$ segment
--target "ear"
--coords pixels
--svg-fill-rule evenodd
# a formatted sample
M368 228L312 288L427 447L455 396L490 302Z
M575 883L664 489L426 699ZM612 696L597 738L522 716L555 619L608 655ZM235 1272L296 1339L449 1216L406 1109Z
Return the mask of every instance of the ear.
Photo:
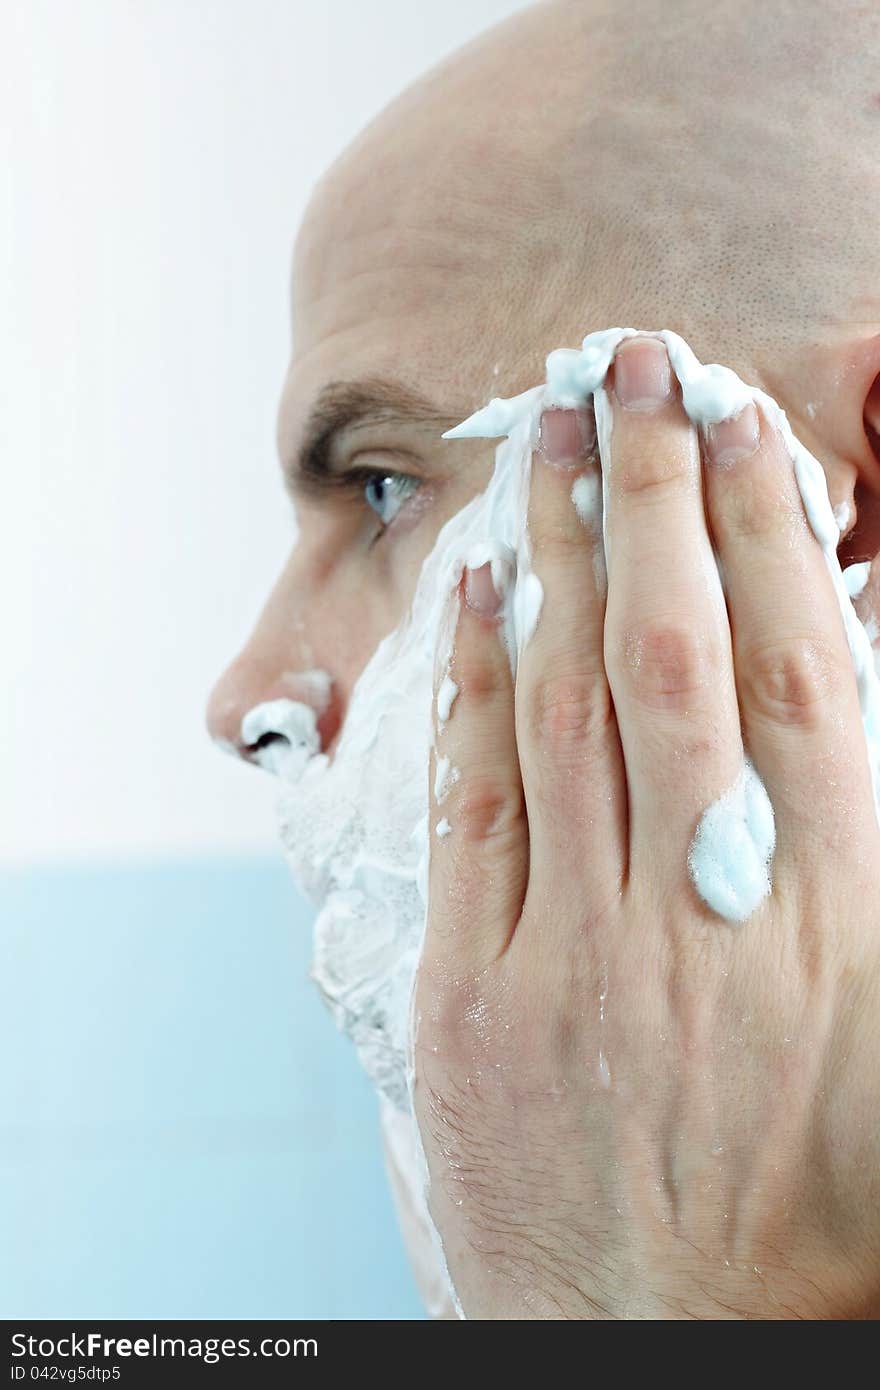
M836 508L848 502L852 510L838 550L841 565L872 559L880 552L880 324L865 337L848 338L814 348L800 364L797 397L804 405L797 410L793 428L824 464L832 503Z

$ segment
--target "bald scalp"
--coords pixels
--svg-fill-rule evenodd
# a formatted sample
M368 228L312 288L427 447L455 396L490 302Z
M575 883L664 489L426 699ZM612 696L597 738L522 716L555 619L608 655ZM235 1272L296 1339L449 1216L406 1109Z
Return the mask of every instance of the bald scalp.
M872 0L734 0L715 6L695 0L545 0L503 22L439 65L391 104L351 145L326 178L318 199L344 187L347 207L381 182L394 218L414 235L445 220L452 241L468 249L471 280L480 284L487 324L501 316L506 333L522 335L519 369L526 385L540 373L546 348L612 322L674 328L685 336L698 354L748 372L782 356L791 361L800 345L844 333L877 311L880 294L880 7Z

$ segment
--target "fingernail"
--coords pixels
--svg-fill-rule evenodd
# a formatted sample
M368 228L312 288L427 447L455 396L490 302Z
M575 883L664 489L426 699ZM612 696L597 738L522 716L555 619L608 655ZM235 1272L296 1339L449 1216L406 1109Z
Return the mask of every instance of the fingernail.
M657 339L639 338L629 340L619 348L614 361L614 389L619 401L626 409L636 411L650 411L658 408L668 401L672 393L672 374L665 345Z
M706 431L707 455L716 466L727 467L755 453L760 444L760 432L758 415L755 405L750 402L735 416L708 427Z
M465 596L468 607L483 617L496 617L501 606L501 597L495 587L492 577L491 563L485 563L476 568L467 568L465 572Z
M565 408L553 407L544 411L541 416L539 430L539 448L547 462L568 468L582 463L593 447L596 439L595 420L592 409L584 408Z

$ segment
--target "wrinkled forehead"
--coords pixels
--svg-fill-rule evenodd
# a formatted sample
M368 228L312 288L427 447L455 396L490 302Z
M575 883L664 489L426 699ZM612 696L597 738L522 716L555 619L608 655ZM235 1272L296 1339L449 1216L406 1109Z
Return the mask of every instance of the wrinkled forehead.
M545 353L562 341L574 346L596 327L657 317L657 327L670 321L668 286L683 277L667 273L677 253L650 219L667 224L670 172L633 155L656 140L658 125L673 118L642 95L638 103L615 103L598 74L616 71L604 44L590 44L567 74L559 43L537 16L540 7L456 55L394 101L341 156L317 185L296 238L292 282L293 356L287 394L296 402L332 379L390 375L415 389L429 377L433 397L445 396L466 414L493 394L514 394L542 379ZM681 162L674 141L660 146ZM650 264L648 277L633 271Z
M498 211L503 201L474 186L472 152L461 148L448 152L445 175L421 162L409 141L387 140L375 151L376 141L365 148L363 160L347 159L325 176L310 202L296 239L291 286L292 357L279 419L279 440L294 437L303 407L329 380L392 379L413 391L422 390L462 418L491 394L513 391L509 377L520 348L509 324L513 282L519 277L524 288L530 272L522 236Z
M314 192L296 238L293 261L292 308L295 350L307 352L314 341L345 330L356 316L387 323L420 316L433 321L491 296L494 277L525 239L513 211L521 196L508 175L478 180L480 153L465 133L452 144L444 140L444 158L439 160L428 114L421 120L422 139L415 140L411 128L399 130L391 119L327 172Z
M307 353L316 341L349 328L354 318L367 316L384 325L418 331L418 322L464 322L469 312L495 319L493 306L518 283L534 292L535 270L548 231L566 201L563 174L549 154L573 112L549 98L543 5L495 29L450 57L397 97L348 147L317 185L296 238L293 273L294 351Z
M398 169L385 167L371 181L334 174L334 184L324 187L308 209L296 241L292 280L292 317L295 352L304 355L323 340L346 334L355 324L386 326L423 316L432 319L452 303L465 297L465 283L477 281L466 220L444 216L442 201L433 199L430 187L403 182L405 175Z

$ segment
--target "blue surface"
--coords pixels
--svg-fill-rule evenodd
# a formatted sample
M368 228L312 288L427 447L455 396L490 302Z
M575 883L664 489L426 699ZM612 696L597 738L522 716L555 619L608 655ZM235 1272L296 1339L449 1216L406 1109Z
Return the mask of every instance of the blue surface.
M339 1036L308 975L311 918L280 863L199 862L148 867L29 872L0 878L0 1316L30 1318L420 1318L423 1314L404 1257L383 1169L375 1099L348 1041Z

